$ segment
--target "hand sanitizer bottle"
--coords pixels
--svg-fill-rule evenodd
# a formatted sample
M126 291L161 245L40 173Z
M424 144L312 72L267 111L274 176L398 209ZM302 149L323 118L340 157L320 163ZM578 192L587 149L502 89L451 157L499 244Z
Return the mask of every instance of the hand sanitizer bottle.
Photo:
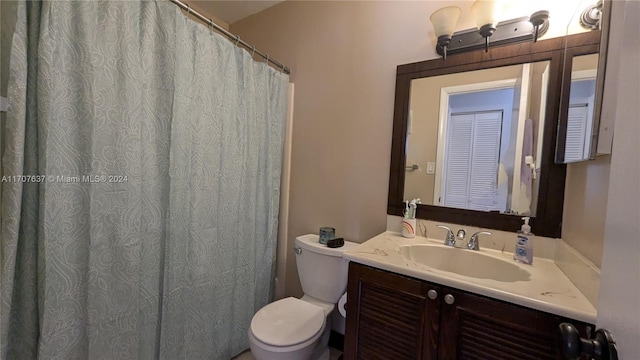
M524 223L521 228L517 233L517 242L515 247L514 256L514 260L518 262L531 265L533 262L533 239L534 235L531 231L531 227L529 224L530 217L523 217Z

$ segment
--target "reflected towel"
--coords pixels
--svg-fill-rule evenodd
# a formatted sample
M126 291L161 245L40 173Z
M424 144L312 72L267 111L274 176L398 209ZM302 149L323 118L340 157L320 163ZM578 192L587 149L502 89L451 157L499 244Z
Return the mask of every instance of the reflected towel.
M526 164L525 160L526 156L533 156L533 123L531 119L526 119L525 122L523 140L522 148L521 167L521 183L526 189L527 198L531 200L532 188L532 169Z

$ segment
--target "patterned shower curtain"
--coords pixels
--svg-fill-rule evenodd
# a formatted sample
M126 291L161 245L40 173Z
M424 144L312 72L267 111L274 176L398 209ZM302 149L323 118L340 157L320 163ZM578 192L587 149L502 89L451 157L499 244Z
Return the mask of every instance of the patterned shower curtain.
M164 1L21 1L11 55L6 148L2 203L1 280L1 359L227 359L248 347L247 332L253 314L272 297L282 150L288 77L263 63L253 61L250 54L210 29L187 18L176 6Z

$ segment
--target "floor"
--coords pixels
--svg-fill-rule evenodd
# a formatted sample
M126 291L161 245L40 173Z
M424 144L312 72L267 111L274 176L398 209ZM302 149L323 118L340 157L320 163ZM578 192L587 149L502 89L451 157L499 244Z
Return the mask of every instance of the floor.
M232 360L256 360L248 349L247 351L241 354ZM342 354L342 352L336 349L332 348L330 348L331 356L330 355L330 360L338 360Z

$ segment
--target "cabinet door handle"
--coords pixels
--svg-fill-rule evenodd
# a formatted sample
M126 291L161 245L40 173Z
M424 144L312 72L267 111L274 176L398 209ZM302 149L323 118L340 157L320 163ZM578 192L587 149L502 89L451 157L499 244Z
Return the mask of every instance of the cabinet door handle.
M436 299L438 295L437 291L436 291L432 289L427 292L428 299L434 300Z
M563 340L562 345L563 353L566 359L577 359L583 354L587 354L589 359L594 358L600 360L618 360L616 343L611 333L603 328L596 331L595 339L592 340L581 338L577 329L571 323L561 323L559 326Z
M454 303L455 301L455 299L453 295L449 294L446 294L444 298L445 303L450 305Z

